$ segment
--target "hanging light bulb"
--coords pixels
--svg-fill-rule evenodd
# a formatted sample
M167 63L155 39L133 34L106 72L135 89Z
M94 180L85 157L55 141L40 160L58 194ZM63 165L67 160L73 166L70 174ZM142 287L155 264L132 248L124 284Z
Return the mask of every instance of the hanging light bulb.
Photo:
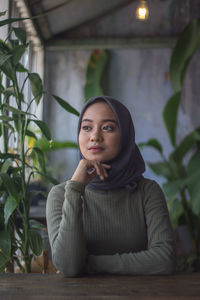
M145 0L140 0L140 2L137 8L136 13L136 18L140 20L146 20L149 16L149 10L147 5L147 1Z

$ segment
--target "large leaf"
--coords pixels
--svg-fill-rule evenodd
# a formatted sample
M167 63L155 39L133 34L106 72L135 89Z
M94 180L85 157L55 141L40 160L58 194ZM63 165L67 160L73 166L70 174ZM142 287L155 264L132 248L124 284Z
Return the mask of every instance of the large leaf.
M46 166L45 159L43 151L41 151L41 149L37 147L33 147L32 150L36 155L40 166L43 172L46 173Z
M34 146L40 148L43 152L47 152L49 151L62 149L67 148L78 148L78 144L74 142L68 141L54 141L54 140L50 142L44 138L40 139L38 139L38 140L34 142Z
M177 118L178 110L180 101L181 93L182 92L177 92L169 99L164 108L163 113L163 117L164 123L168 133L171 143L175 148L176 145L176 136Z
M187 176L186 181L188 185L188 188L191 199L192 205L192 210L194 214L199 215L200 213L200 150L198 150L191 158L188 164L187 169Z
M181 162L184 157L193 147L197 142L200 142L200 127L198 127L191 133L184 137L184 138L176 148L174 152L171 155L175 161L180 162Z
M26 46L22 45L20 45L16 47L12 50L12 60L14 64L14 65L18 65L17 64L26 50Z
M17 191L17 189L13 179L6 173L2 173L1 171L0 176L1 180L3 181L4 185L6 188L8 193L16 199L18 194Z
M101 87L101 82L102 76L108 57L108 53L104 50L94 50L91 54L88 65L87 69L86 78L86 84L84 88L84 93L85 101L94 96L100 96L104 95L104 94Z
M37 256L41 255L43 248L43 242L40 234L37 230L31 229L29 229L28 234L28 236L30 247L34 255L35 254Z
M158 162L156 163L148 163L148 165L154 173L160 176L162 176L167 179L169 180L173 178L173 170L169 162Z
M32 219L30 219L29 222L31 229L44 229L47 227L45 225L36 220Z
M10 232L7 230L1 230L0 233L0 250L1 248L0 255L0 273L4 271L5 268L9 262L11 258L11 239Z
M26 32L24 28L19 28L21 27L14 28L13 26L13 32L14 30L16 37L23 43L21 44L25 44L26 42Z
M11 57L13 56L10 54L0 54L0 67L5 63L6 63L7 60Z
M46 179L50 182L54 184L55 185L59 184L60 182L56 179L50 176L45 173L39 172L41 171L38 171L34 172L40 175Z
M19 62L16 66L16 71L19 72L27 72L28 74L28 69L27 69L20 63Z
M3 26L8 25L6 24L10 24L16 22L26 20L31 18L10 18L8 19L7 19L0 21L0 27Z
M4 109L5 109L14 113L14 114L25 115L27 114L21 110L18 109L14 107L10 106L6 104L3 105Z
M181 178L183 179L173 180L175 181L169 181L165 183L162 185L163 189L164 192L168 200L174 200L181 191L185 186L186 185L186 181L185 178Z
M180 91L182 86L182 82L186 71L187 66L191 58L200 45L200 19L193 19L186 27L182 33L180 35L173 51L170 64L170 76L172 84L173 87L175 92Z
M40 77L37 73L31 73L29 76L29 78L30 82L33 95L37 104L39 104L40 100L42 96L43 90L43 86L42 81Z
M5 153L1 153L0 151L0 159L9 159L7 158L16 159L20 159L20 158L19 154Z
M8 59L5 64L4 63L1 67L1 69L6 76L11 80L14 82L15 80L15 71L12 64L10 59Z
M29 119L28 122L32 122L31 121L35 123L40 129L41 131L48 140L51 140L51 134L49 129L45 122L38 120L33 119Z
M81 114L67 102L61 98L57 96L52 94L52 95L57 102L58 102L61 107L62 107L67 111L75 115L79 116Z
M9 159L6 159L3 164L1 168L1 172L3 173L7 173L7 172L9 168L12 163L13 162Z
M10 217L18 205L18 203L15 198L13 198L10 194L6 200L6 202L4 208L4 213L5 225L9 224L8 223L8 221Z
M168 211L169 209L170 219L172 224L174 228L178 227L180 225L179 223L179 219L180 217L183 213L183 209L180 199L176 198L171 198L171 199L167 201Z
M150 139L146 142L142 142L138 144L138 146L141 150L145 147L147 146L152 147L158 151L162 154L163 151L162 146L158 140L154 138Z
M0 16L4 16L5 15L7 11L2 11L4 12L0 12Z
M13 86L9 86L8 88L4 89L4 91L3 92L6 97L8 97L12 95L15 96L15 91Z
M25 133L25 135L35 139L37 140L37 137L33 131L27 129ZM48 142L49 144L49 141Z

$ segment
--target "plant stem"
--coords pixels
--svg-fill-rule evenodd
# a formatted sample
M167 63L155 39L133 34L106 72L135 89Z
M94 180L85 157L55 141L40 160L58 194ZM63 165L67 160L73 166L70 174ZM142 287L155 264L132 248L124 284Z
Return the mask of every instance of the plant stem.
M21 164L21 174L22 194L22 199L21 199L23 207L23 231L24 241L23 250L25 266L25 272L28 273L31 271L30 266L31 260L29 252L28 231L29 224L28 221L28 212L26 204L26 188L25 167L25 148L24 150L25 136L24 131L26 119L23 115L20 115L19 118L19 144L20 148ZM17 77L15 77L15 81L16 93L18 99L16 99L18 104L18 109L22 110L20 97L20 93L17 81Z

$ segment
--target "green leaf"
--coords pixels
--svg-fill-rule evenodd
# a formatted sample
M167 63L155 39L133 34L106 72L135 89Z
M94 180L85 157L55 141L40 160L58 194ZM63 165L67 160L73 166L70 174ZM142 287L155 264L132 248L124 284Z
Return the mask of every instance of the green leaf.
M9 158L14 159L20 159L20 156L17 154L5 153L1 153L0 151L0 159L5 159Z
M180 200L176 198L171 198L171 199L167 201L168 211L169 209L170 219L172 224L174 228L180 225L179 223L179 219L182 214L183 214L183 208Z
M40 77L37 73L31 73L29 76L29 78L30 82L33 95L35 98L36 103L39 104L41 97L42 97L43 89L42 81Z
M39 138L36 142L35 140L34 146L38 147L39 148L44 152L48 152L49 151L62 149L67 148L78 148L78 144L74 142L68 141L54 141L54 140L50 142L44 138L40 139Z
M58 102L61 107L62 107L67 111L75 115L79 116L81 114L67 102L59 97L52 94L52 95L57 102Z
M13 56L10 54L0 54L0 67L10 58Z
M198 150L191 158L188 164L187 169L187 174L186 181L188 186L188 190L191 198L192 210L194 214L199 215L200 213L200 150Z
M186 70L188 64L191 58L200 45L200 19L193 19L186 27L180 35L178 39L172 54L170 65L170 76L172 84L173 87L175 92L180 91L182 87L182 84L183 80Z
M7 173L7 172L9 168L12 163L13 162L9 159L6 159L3 164L1 168L1 172L3 173Z
M16 115L16 114L19 115L26 115L26 113L18 109L13 107L6 104L3 105L4 109L5 109L12 112Z
M196 143L200 141L200 127L198 127L191 133L184 137L184 138L176 148L174 152L171 155L175 161L179 162L177 163L181 162L185 155L193 148Z
M46 173L46 166L44 153L41 151L42 150L36 147L33 147L32 150L33 151L36 153L38 160L40 166L43 172Z
M36 137L35 133L30 130L27 129L25 135L33 138L37 140L37 135ZM48 141L48 143L49 143L49 142Z
M95 95L101 96L104 95L104 94L101 87L101 81L102 75L106 65L106 63L108 59L108 53L104 50L94 50L91 54L88 65L86 75L86 84L84 88L84 93L85 101L87 101L87 100Z
M0 27L3 26L16 22L26 20L31 18L10 18L8 19L7 19L0 21Z
M2 11L4 12L0 12L0 16L4 16L5 15L7 11Z
M19 44L19 40L17 39L10 39L9 41L11 45L11 48L14 48L18 46Z
M29 229L28 232L28 238L30 247L34 255L35 254L37 256L41 255L41 254L43 250L43 242L40 234L37 230L31 229Z
M18 65L17 64L26 50L27 47L23 45L20 45L16 47L12 50L12 56L13 54L12 60L14 64L14 65Z
M186 181L185 178L181 178L183 179L178 179L173 181L169 181L165 183L162 185L163 189L164 192L168 200L174 200L180 192L186 185Z
M13 32L14 30L16 37L23 43L21 44L25 44L26 42L26 32L24 28L18 28L20 27L14 28L13 26Z
M30 219L29 222L31 229L46 229L46 226L43 224L33 219Z
M12 95L15 96L15 91L13 86L11 86L5 89L4 90L3 92L6 97L8 97Z
M1 230L0 233L0 273L4 271L5 268L9 262L11 258L11 239L10 232L7 230Z
M163 120L168 133L171 143L175 148L176 144L176 135L177 119L179 104L180 102L181 92L177 92L169 99L164 108L163 113Z
M10 48L8 46L4 41L0 39L0 52L4 53L8 52L8 54L10 54L9 51L10 53Z
M35 123L40 129L41 131L45 136L48 140L51 140L51 134L49 129L45 122L38 120L32 119L27 120L30 122L31 122L31 121Z
M154 173L160 176L163 176L164 178L171 179L173 178L173 171L169 163L170 162L159 162L155 163L148 163L148 165Z
M3 182L5 187L6 187L8 193L16 199L18 192L17 194L17 189L13 179L6 173L2 173L1 171L0 175L0 179L1 178Z
M11 62L10 59L8 59L5 64L4 63L1 67L1 69L6 76L11 80L14 82L15 80L15 71Z
M59 184L60 182L56 179L46 174L39 171L36 171L36 173L40 175L46 179L50 182L54 184L55 185Z
M18 204L15 198L13 198L10 194L7 199L4 207L4 212L5 224L7 227L8 221L9 219L12 214L18 205Z
M143 142L138 144L138 146L141 150L145 147L148 146L152 147L158 151L162 154L163 151L162 146L158 140L156 139L150 139L146 142Z
M13 118L8 116L0 116L0 120L5 121L13 121Z
M28 69L27 69L20 63L19 62L16 66L16 71L19 72L23 72L21 73L26 72L28 73Z

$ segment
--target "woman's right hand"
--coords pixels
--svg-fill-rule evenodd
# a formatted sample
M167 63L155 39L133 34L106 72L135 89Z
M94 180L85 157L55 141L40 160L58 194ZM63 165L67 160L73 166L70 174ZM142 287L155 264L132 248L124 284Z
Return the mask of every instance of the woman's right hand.
M77 168L72 177L71 180L79 182L85 185L85 186L92 180L98 175L102 181L103 180L107 177L108 177L107 170L111 168L111 166L100 162L98 161L92 161L84 159L81 159L79 163Z

